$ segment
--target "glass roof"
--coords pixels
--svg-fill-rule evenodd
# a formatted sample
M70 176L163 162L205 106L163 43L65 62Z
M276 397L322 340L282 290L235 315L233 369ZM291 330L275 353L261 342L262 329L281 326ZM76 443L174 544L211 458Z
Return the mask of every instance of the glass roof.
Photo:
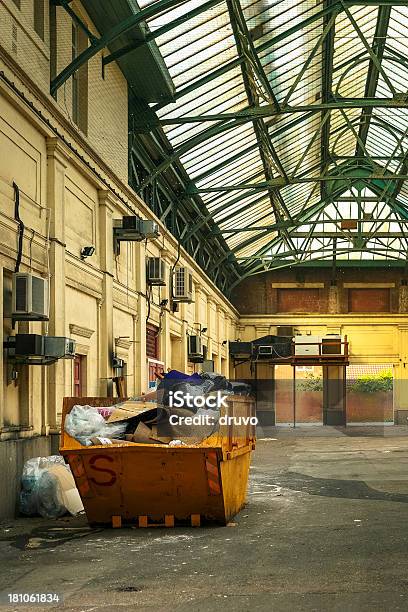
M155 39L177 89L174 102L152 104L166 135L190 179L191 193L197 193L216 223L244 276L273 266L331 257L353 260L370 259L405 259L407 250L408 186L404 178L408 173L408 113L407 109L408 55L408 7L399 2L370 3L338 2L329 3L309 0L231 0L211 3L191 0L146 21L152 34L169 22L175 26ZM193 10L195 16L178 24L177 20ZM156 3L140 0L142 9Z
M89 46L51 81L52 94L83 64L107 46L110 54L102 57L102 66L117 60L130 84L132 110L130 164L136 177L128 180L154 210L156 193L163 219L172 212L171 230L223 290L240 282L246 276L277 267L327 259L354 261L406 261L408 241L408 6L405 0L126 0L106 4L103 12L92 0L84 0L85 6L98 21L101 37L90 36ZM132 78L132 69L140 80Z
M83 64L107 46L111 55L101 57L103 66L118 60L129 81L132 98L132 142L129 165L137 175L128 181L154 209L155 192L166 197L158 203L163 218L174 212L170 228L216 282L225 289L230 278L235 285L246 276L275 267L333 258L350 260L405 261L407 252L408 188L408 8L406 0L142 0L120 0L106 4L103 13L92 0L83 3L99 23L100 38L91 37L87 48L51 81L52 94ZM132 69L144 79L136 89Z

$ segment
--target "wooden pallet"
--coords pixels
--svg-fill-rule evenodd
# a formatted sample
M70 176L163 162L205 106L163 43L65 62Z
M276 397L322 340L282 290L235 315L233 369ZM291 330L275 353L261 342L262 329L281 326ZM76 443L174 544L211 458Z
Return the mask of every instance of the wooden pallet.
M174 515L165 515L163 523L149 523L148 516L146 515L139 515L137 525L141 528L166 527L175 527L175 519ZM201 514L191 514L190 518L190 522L192 527L200 527L201 523ZM122 528L122 517L118 515L114 515L112 518L112 528Z

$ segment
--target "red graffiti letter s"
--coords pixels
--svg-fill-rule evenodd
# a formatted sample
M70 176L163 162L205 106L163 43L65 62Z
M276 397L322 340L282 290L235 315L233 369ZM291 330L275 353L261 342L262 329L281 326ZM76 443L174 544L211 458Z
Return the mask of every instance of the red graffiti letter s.
M106 460L113 463L113 458L109 456L105 455L96 455L91 458L89 462L90 467L95 470L99 472L105 472L111 476L110 480L102 482L95 480L92 476L88 479L98 486L112 486L116 482L117 478L116 473L112 470L107 468L99 467L96 464L98 460Z

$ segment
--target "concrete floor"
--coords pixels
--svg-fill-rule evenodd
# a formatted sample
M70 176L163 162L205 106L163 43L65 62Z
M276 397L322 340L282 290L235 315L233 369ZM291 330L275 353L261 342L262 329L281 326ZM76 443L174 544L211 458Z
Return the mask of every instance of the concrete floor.
M223 612L252 610L279 611L385 611L408 610L408 432L406 428L393 427L363 431L313 428L296 431L271 429L261 431L253 461L247 506L228 527L157 529L90 530L83 519L64 518L54 521L38 519L19 519L0 524L0 592L58 592L64 595L64 611L178 610L207 612L222 608ZM4 606L3 610L60 609L55 607Z

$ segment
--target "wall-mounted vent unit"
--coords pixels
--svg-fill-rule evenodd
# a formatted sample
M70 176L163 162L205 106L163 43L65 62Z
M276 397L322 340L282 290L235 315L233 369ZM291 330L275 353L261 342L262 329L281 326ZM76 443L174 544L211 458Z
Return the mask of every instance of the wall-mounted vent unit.
M17 334L17 335L9 337L9 342L13 344L13 349L10 355L15 355L16 357L43 356L45 355L45 342L44 344L45 337L37 334Z
M149 257L147 260L147 273L146 275L147 283L152 286L162 286L166 285L166 275L167 267L165 261L159 257Z
M48 287L48 280L29 273L16 273L13 275L12 294L12 318L15 320L49 320Z
M201 336L196 335L192 335L187 337L188 359L189 361L194 363L203 362L204 358L204 350Z
M64 337L44 336L37 334L17 334L14 336L9 336L5 346L8 352L8 358L13 361L30 365L48 365L54 363L59 359L68 358L73 358L75 355L75 341L69 338Z
M182 302L191 303L193 300L193 280L191 271L187 268L183 267L176 267L173 276L173 300L177 302Z
M120 242L125 241L133 241L140 242L146 239L154 239L160 235L158 224L154 221L141 219L138 215L132 216L125 216L121 219L113 219L114 245L115 254L120 254Z
M59 359L66 358L75 358L75 341L70 338L65 337L45 336L44 339L44 353L46 357L50 357Z
M128 231L130 236L134 233L141 235L141 218L135 214L131 216L123 216L122 219L113 219L114 227L123 229Z
M160 233L159 226L155 221L147 220L142 220L141 223L141 232L145 239L154 239L160 236Z

